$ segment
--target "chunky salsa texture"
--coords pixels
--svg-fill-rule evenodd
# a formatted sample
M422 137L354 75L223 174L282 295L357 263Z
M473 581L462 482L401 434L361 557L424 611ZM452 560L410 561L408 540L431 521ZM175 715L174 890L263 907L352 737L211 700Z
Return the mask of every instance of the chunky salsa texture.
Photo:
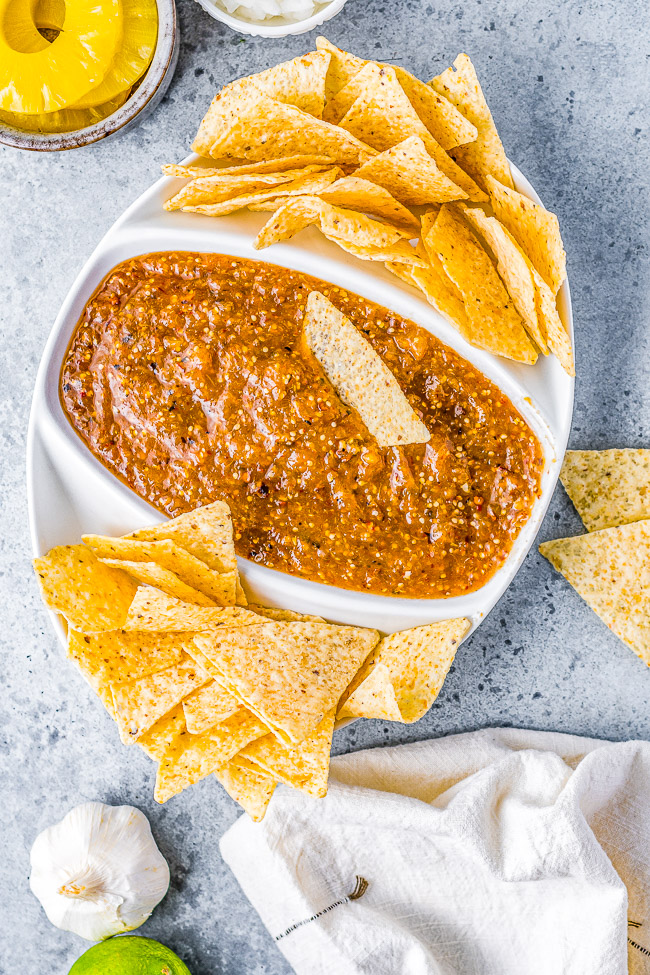
M414 598L452 597L480 588L504 562L539 493L544 458L538 439L506 396L470 364L421 327L364 298L299 272L260 262L216 254L166 252L135 257L115 267L86 306L61 368L61 400L70 422L96 456L143 498L171 516L221 498L231 506L238 554L257 563L320 582L371 593ZM432 435L429 444L381 449L355 412L343 403L300 338L306 298L314 288L322 292L361 330L393 373Z

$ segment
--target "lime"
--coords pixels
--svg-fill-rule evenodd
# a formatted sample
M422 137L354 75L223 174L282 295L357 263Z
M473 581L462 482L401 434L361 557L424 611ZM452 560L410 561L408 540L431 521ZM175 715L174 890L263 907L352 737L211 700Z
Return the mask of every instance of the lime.
M156 941L138 936L118 936L100 943L89 949L76 961L70 970L69 975L192 975L178 956L168 948Z

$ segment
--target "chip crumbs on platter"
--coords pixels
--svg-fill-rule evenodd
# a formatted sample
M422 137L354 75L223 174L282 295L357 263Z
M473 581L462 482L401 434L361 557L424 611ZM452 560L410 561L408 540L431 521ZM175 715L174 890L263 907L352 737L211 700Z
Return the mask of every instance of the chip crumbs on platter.
M650 449L609 449L599 451L583 450L567 451L560 476L561 481L588 531L593 531L650 519Z
M308 297L304 322L304 335L308 347L316 358L341 399L357 411L370 432L382 447L413 443L427 443L430 439L430 433L414 411L393 375L369 342L349 320L320 292L314 291Z

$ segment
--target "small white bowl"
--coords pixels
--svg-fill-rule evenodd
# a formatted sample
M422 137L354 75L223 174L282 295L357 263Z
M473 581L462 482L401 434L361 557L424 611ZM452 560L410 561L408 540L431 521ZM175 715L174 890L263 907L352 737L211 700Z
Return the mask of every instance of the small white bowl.
M241 17L230 14L216 5L215 0L196 0L214 19L224 23L236 31L254 36L277 37L306 33L320 26L340 12L347 0L331 0L322 4L320 9L310 17L300 21L290 21L280 16L261 21L251 21Z

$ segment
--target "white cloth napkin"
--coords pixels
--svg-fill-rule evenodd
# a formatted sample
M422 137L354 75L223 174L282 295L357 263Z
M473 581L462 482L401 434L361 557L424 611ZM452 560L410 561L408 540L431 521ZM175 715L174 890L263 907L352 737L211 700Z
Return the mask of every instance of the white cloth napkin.
M256 825L243 815L221 839L221 853L274 938L293 928L276 943L298 975L608 975L622 975L629 970L634 975L650 972L650 743L634 741L616 744L558 734L497 728L403 746L368 750L332 759L328 798L319 801L284 787L278 788L263 822ZM360 899L346 901L359 875L369 884Z

